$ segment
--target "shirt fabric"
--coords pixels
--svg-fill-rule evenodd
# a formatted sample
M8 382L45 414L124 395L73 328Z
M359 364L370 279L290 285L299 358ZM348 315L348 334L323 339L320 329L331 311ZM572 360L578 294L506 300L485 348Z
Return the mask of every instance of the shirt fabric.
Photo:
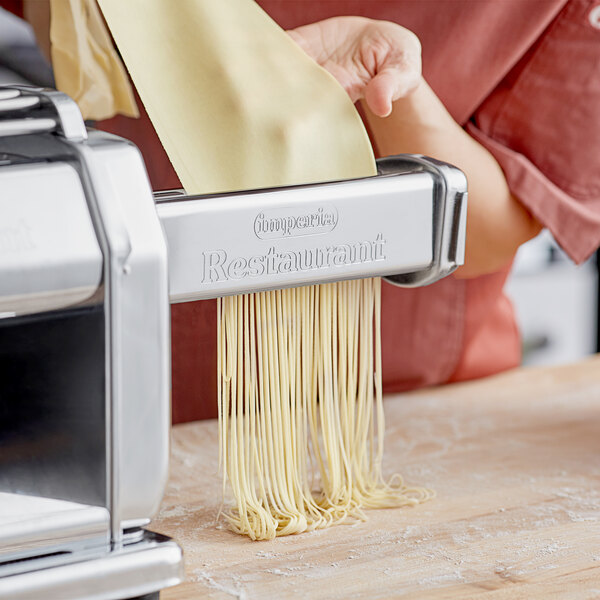
M259 0L259 4L285 29L334 16L359 15L396 22L417 33L422 43L424 76L457 122L496 157L513 193L552 234L575 263L585 260L600 243L600 0L279 0ZM382 287L382 330L384 391L389 392L486 376L520 364L520 342L512 307L502 291L510 266L498 272L465 281L451 276L425 288L401 289L388 284ZM216 391L216 303L208 301L173 306L173 416L175 422L214 415ZM154 186L159 189L176 186L176 180L159 151L144 143L152 133L143 133L124 118L117 118L105 126L137 142L144 153Z
M513 193L543 225L549 228L565 251L578 263L586 259L600 244L600 36L599 0L486 0L364 0L360 1L324 0L258 0L262 7L285 29L335 16L358 15L395 22L415 32L422 42L424 76L457 122L498 159ZM387 391L398 391L424 385L482 377L519 364L520 342L512 308L502 289L509 271L509 266L499 272L465 281L449 277L427 288L404 290L386 285L383 294L383 330L384 386Z

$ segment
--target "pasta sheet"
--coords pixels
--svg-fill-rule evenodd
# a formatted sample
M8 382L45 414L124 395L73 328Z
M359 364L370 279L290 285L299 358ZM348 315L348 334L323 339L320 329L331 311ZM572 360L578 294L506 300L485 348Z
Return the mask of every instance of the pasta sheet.
M104 15L142 100L181 182L188 193L207 193L361 177L376 174L376 168L370 143L359 116L347 95L334 78L311 59L251 0L98 0Z

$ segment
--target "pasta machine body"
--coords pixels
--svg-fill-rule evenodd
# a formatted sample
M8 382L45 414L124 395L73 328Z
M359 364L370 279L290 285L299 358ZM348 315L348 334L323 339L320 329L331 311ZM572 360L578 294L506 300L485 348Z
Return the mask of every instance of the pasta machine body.
M100 131L87 131L77 107L67 96L51 90L0 87L0 599L58 598L62 600L155 598L159 590L182 579L182 552L173 541L144 529L158 509L168 474L170 362L169 303L377 275L403 286L426 285L448 274L463 262L467 181L458 169L424 157L402 156L378 161L379 175L357 180L205 196L187 196L183 191L152 193L140 153L132 143Z

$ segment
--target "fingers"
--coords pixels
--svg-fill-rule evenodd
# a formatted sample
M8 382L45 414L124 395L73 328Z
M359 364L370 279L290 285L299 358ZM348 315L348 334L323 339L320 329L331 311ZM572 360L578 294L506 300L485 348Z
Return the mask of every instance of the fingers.
M345 47L354 45L361 33L372 20L361 17L344 16L331 18L301 26L287 31L288 35L310 56L321 65L328 59L345 53Z
M287 30L286 32L293 41L307 54L314 60L318 62L323 49L322 44L322 39L320 39L320 24L317 23L296 28L297 29Z
M286 33L291 37L293 41L297 44L306 52L310 55L311 46L301 33L296 30L287 30Z
M418 36L397 24L385 21L375 21L359 17L338 17L296 28L287 32L291 39L295 42L312 58L333 75L344 88L354 103L363 97L372 112L382 118L391 114L393 101L409 94L417 87L421 79L421 48Z

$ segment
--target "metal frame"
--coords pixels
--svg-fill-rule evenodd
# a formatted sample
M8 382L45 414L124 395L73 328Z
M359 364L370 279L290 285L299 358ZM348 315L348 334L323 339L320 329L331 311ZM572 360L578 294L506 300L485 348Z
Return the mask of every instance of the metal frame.
M107 506L110 517L110 545L105 548L82 549L65 554L45 555L52 547L42 539L39 543L40 557L16 563L11 571L7 562L0 573L0 598L14 600L38 597L85 600L110 600L151 594L164 587L178 583L183 579L182 550L172 541L140 529L158 509L168 474L170 410L169 306L166 247L141 155L134 145L114 136L96 132L89 138L76 104L66 96L52 90L20 87L0 90L0 150L20 163L36 162L40 165L60 161L68 164L79 174L103 259L102 293L105 299L106 355L106 408ZM136 335L143 329L145 336Z

